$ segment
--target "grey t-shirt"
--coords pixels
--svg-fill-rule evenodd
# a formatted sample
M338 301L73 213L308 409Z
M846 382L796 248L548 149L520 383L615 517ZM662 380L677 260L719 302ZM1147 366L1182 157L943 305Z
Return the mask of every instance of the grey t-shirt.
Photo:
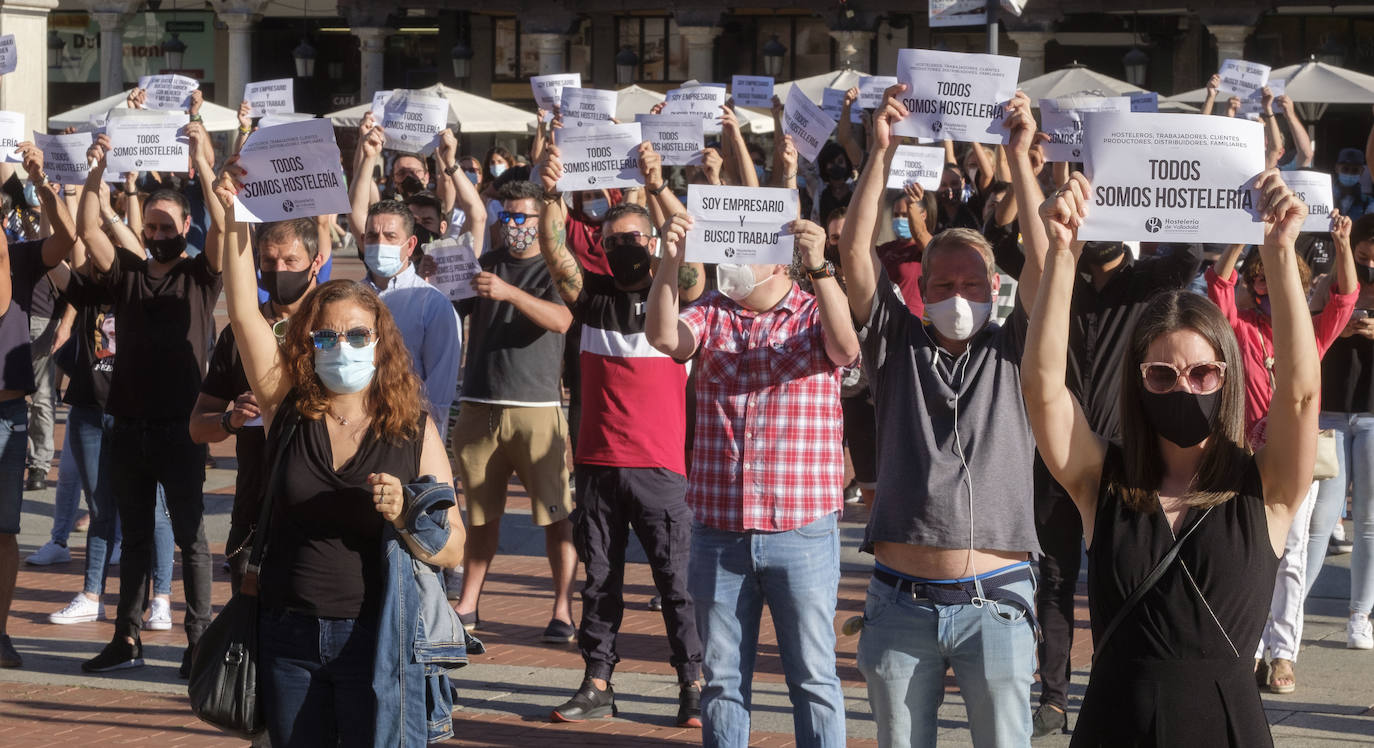
M520 312L514 304L478 297L460 303L459 311L471 318L462 400L518 405L561 405L561 372L565 335L545 330ZM481 254L479 262L483 270L491 272L506 282L541 300L563 304L541 255L516 260L505 248Z
M1020 363L1028 320L1020 305L1004 327L991 322L971 340L965 354L956 357L941 349L895 292L884 271L880 271L872 312L859 331L866 370L874 393L877 416L877 496L861 549L871 553L876 541L959 549L970 547L970 483L974 521L971 544L978 549L1040 553L1032 512L1032 464L1035 447L1020 387Z

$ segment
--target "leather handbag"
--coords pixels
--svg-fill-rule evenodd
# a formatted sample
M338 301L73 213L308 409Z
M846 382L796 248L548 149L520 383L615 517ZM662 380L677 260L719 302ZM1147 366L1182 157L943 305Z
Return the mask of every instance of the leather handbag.
M1334 430L1330 429L1323 429L1318 432L1316 444L1316 458L1313 473L1313 480L1326 480L1336 478L1339 473L1339 460Z
M228 733L250 740L265 731L265 718L258 700L257 656L258 652L258 611L257 578L264 551L273 495L280 484L283 457L300 419L293 398L287 398L281 407L287 408L271 464L270 476L263 495L244 583L204 631L192 654L188 692L191 708L196 717Z

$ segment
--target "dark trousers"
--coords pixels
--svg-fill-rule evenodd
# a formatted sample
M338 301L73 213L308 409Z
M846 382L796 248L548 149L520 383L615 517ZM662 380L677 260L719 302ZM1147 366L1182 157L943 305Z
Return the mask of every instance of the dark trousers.
M569 393L569 402L567 412L569 442L575 455L579 434L582 404L581 399L581 385L580 342L582 327L581 322L574 322L565 336L562 380Z
M1066 492L1053 478L1037 453L1034 465L1035 520L1038 537L1044 556L1039 560L1040 582L1036 596L1036 611L1044 637L1038 646L1041 687L1040 704L1066 708L1068 688L1072 669L1070 655L1073 642L1075 593L1081 565L1083 537L1081 516Z
M690 554L692 515L685 502L686 478L669 470L657 468L624 468L579 464L576 471L576 508L573 515L575 545L586 570L586 582L582 592L583 612L578 641L589 676L609 680L619 659L614 643L622 621L625 553L631 527L645 550L657 590L662 598L662 611L671 652L670 663L678 672L680 683L694 682L700 678L702 651L692 600L688 592L687 576Z
M261 702L265 708L267 730L273 748L314 748L318 746L372 746L376 727L377 702L373 691L373 672L377 638L376 623L365 624L359 619L330 619L277 610L261 610L259 616L259 665Z
M113 462L111 473L123 533L116 635L138 636L147 602L147 585L153 560L153 540L158 482L163 485L175 543L181 548L186 607L184 626L190 645L195 644L211 619L211 558L203 523L204 505L202 492L205 474L206 448L191 441L185 419L151 421L115 418L109 445Z

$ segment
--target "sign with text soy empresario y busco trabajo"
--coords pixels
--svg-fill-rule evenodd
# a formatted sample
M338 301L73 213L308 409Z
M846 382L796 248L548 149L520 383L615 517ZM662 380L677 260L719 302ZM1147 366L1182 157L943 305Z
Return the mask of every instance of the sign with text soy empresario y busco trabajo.
M1003 125L1006 104L1015 96L1020 58L993 55L947 52L919 49L903 49L898 52L897 78L908 87L899 98L910 113L893 127L897 135L943 140L1003 144L1008 141L1009 133Z
M1081 240L1210 243L1261 243L1264 231L1253 183L1265 166L1262 124L1245 120L1184 114L1089 112L1084 114L1084 171L1091 183L1091 201L1086 221L1077 234Z
M794 250L794 239L784 228L799 217L797 191L793 189L698 185L688 186L687 211L694 221L686 237L684 259L689 262L748 264L791 264Z
M236 197L236 218L241 221L255 223L349 212L350 204L332 124L329 119L312 119L257 129L249 136L240 153L240 165L245 171L242 188Z

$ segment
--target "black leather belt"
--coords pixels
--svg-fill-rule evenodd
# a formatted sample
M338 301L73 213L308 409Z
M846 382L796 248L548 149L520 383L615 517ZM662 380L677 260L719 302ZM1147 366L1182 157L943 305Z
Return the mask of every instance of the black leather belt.
M974 580L966 581L938 583L906 578L884 570L874 568L873 578L900 591L915 600L925 600L938 605L950 605L973 604L978 592ZM982 589L982 599L1013 602L1023 608L1039 642L1041 634L1033 603L1008 586L1024 581L1031 581L1034 587L1034 577L1028 564L1003 572L978 579Z

